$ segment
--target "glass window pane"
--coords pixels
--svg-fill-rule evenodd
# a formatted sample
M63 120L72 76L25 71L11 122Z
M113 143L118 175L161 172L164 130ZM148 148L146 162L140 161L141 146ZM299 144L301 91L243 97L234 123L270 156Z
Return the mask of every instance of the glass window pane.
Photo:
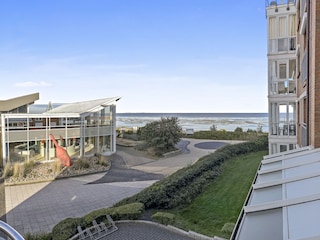
M278 50L279 52L284 51L288 51L288 39L286 38L280 38L282 39L278 39Z
M279 67L279 78L282 79L286 79L287 78L286 69L286 64L284 63L285 64L280 64Z
M279 20L279 26L278 31L279 29L278 36L281 37L287 37L286 23L286 19L288 18L284 17L280 17Z
M274 17L270 18L269 19L269 39L273 39L276 38L276 18Z

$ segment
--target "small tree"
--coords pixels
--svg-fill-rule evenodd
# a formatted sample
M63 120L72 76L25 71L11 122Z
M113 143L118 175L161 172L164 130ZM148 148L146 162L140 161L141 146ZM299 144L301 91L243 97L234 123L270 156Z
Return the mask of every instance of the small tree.
M154 121L145 125L144 127L140 128L139 135L140 139L145 141L149 147L154 147L164 151L174 148L174 145L179 142L182 135L182 129L179 124L179 121L177 117L163 117L158 121Z
M241 127L238 127L233 131L236 132L241 132L242 134L243 130Z

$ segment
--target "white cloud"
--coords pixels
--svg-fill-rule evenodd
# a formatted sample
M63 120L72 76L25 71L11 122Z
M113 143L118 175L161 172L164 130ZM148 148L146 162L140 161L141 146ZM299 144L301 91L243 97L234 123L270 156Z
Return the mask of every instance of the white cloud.
M47 82L42 81L38 82L31 81L27 81L25 82L19 82L14 84L15 87L23 87L21 88L28 87L49 87L53 85Z

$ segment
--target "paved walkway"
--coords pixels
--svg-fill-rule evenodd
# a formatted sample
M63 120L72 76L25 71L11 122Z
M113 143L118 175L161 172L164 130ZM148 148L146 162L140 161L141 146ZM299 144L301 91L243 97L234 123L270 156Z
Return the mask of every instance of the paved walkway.
M172 173L181 168L193 163L201 157L213 151L212 149L201 149L194 146L196 144L204 141L189 139L190 143L186 142L182 142L183 153L175 156L157 160L134 156L125 151L117 150L117 157L112 163L115 167L118 163L118 168L111 168L108 174L103 173L58 180L52 182L13 186L5 186L5 193L6 217L7 222L22 234L41 232L50 232L55 225L65 218L74 217L81 217L92 211L97 209L110 207L122 199L134 195L164 176ZM123 177L125 173L126 168L129 172L127 176ZM123 168L119 172L119 166Z

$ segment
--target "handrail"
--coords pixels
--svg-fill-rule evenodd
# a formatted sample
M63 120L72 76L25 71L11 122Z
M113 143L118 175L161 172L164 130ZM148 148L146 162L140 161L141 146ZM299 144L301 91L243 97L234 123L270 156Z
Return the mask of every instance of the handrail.
M0 230L1 230L5 233L11 238L14 240L25 240L21 234L11 226L8 224L0 220Z

